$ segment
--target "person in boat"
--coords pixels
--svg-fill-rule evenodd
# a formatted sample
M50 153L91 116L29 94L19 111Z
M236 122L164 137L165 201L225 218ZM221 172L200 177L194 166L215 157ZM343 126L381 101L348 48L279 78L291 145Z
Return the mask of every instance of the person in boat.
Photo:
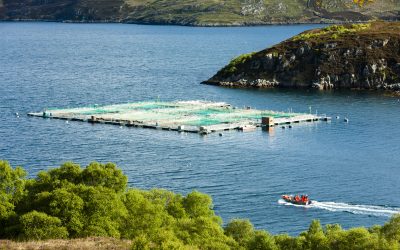
M300 201L300 199L298 195L295 196L295 201L298 202Z

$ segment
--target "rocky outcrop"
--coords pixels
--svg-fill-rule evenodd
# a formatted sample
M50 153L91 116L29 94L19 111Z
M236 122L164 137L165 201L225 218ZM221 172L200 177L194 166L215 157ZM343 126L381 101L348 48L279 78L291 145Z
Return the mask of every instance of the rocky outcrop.
M330 26L326 28L307 31L268 49L255 53L244 55L237 58L204 83L223 86L238 87L281 87L330 89L337 88L350 89L354 88L361 89L377 89L400 90L400 22L375 22L368 24L349 25L339 26Z

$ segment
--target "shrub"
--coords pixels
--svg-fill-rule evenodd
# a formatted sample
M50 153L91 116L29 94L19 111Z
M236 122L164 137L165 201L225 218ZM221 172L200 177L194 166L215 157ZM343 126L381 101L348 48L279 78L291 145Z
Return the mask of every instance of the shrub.
M275 243L274 237L265 231L256 231L253 238L251 240L248 244L248 245L247 249L258 250L278 250L278 248L276 244Z
M190 217L195 217L206 216L206 217L214 215L214 211L212 210L212 206L213 206L211 197L205 194L203 194L197 191L192 191L194 192L189 193L183 201L183 205L187 213Z
M254 230L253 226L249 220L238 219L234 219L229 222L225 228L225 234L231 237L236 240L239 244L239 245L244 246L254 237Z
M28 213L23 215L20 217L21 231L21 237L24 239L35 240L58 239L63 239L68 237L68 232L66 228L61 225L61 221L59 218L50 216L44 213L33 211Z
M26 174L24 170L20 167L14 169L10 166L8 162L0 160L0 220L5 219L12 215L14 212L14 208L17 203L24 197L26 193L25 188L25 179ZM1 228L0 230L0 236L1 234Z
M341 25L332 25L322 29L314 31L307 31L298 35L293 37L293 41L314 39L320 37L324 35L329 35L333 39L337 39L340 35L348 33L352 33L367 29L371 27L371 23L365 23L367 24L363 24Z
M252 57L255 53L256 52L251 52L253 53L243 54L237 57L230 61L230 62L223 70L224 73L233 73L237 70L237 66L244 63L248 60L252 58Z
M390 219L389 222L385 223L385 224L381 229L382 234L390 241L395 241L400 243L400 215L396 215Z
M288 235L284 234L282 235L277 235L274 237L276 245L278 248L279 249L291 250L302 249L302 242L304 241L304 237L292 237Z
M85 185L92 186L99 186L109 188L115 190L116 192L120 192L124 191L127 187L127 178L122 172L116 165L112 163L102 164L94 162L88 165L82 172L82 180Z

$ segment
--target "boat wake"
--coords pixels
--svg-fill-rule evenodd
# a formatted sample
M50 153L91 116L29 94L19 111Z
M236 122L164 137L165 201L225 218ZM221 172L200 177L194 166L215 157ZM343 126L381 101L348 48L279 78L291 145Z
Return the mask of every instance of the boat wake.
M346 212L354 214L367 215L371 216L384 217L390 217L396 214L400 214L400 208L388 207L384 206L364 205L356 205L344 203L328 202L321 202L313 200L311 204L306 206L293 204L280 199L278 203L283 205L303 207L306 208L312 208L323 209L328 211L337 212Z

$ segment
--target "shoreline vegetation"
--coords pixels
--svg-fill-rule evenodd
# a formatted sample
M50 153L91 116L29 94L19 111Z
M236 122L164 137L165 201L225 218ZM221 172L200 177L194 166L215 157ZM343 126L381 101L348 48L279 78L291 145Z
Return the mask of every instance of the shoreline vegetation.
M312 222L308 230L294 237L285 234L273 235L263 230L256 230L248 219L234 219L224 225L221 218L215 214L211 197L197 191L182 195L161 189L143 190L127 187L128 179L114 163L103 164L94 162L83 168L73 162L67 162L56 168L39 172L35 178L27 179L25 170L20 167L12 168L7 161L0 161L0 249L174 249L329 249L400 249L400 216L396 215L382 226L377 225L370 228L359 227L344 230L338 224L321 226L318 220Z
M8 0L0 0L0 20L46 20L72 22L104 22L150 24L197 26L246 26L276 24L315 23L345 23L362 22L379 19L386 20L400 20L400 6L398 0L367 0L309 0L305 1L295 0L275 0L271 1L259 0L206 0L202 1L188 0L130 0L98 1L79 0L73 1L66 0L50 1Z
M40 22L49 23L60 23L83 24L126 24L145 25L168 26L198 27L202 27L206 28L211 27L250 27L257 27L277 25L301 25L324 24L328 25L337 24L353 24L357 23L361 24L371 22L369 21L351 21L329 20L321 20L300 22L300 21L293 22L287 21L289 22L280 21L274 22L252 23L231 23L227 24L219 23L205 23L197 24L187 23L183 24L179 23L150 22L121 21L105 20L65 20L43 19L0 19L0 23L20 23L18 22L25 23L23 22L30 23Z

